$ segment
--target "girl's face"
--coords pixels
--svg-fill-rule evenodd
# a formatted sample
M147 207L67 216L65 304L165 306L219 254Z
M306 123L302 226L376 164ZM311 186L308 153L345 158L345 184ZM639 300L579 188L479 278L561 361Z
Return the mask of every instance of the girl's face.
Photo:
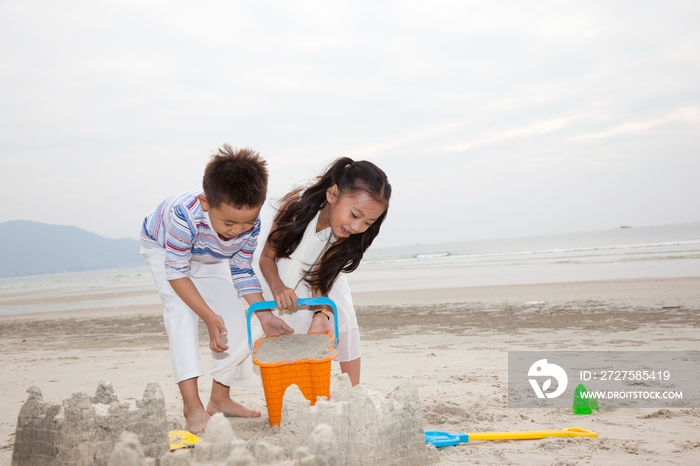
M341 195L335 185L327 190L327 198L326 215L322 215L323 228L330 226L335 236L339 238L344 238L354 234L360 234L365 232L386 210L386 204L376 200L367 193L362 191Z

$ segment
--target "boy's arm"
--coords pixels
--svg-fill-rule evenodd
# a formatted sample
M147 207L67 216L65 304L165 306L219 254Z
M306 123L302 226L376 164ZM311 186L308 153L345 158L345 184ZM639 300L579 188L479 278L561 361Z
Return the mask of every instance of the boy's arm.
M264 300L260 283L252 266L252 260L255 249L257 245L257 239L260 228L259 223L254 229L248 241L240 251L233 255L230 261L230 265L233 281L239 296L246 300L249 305ZM275 336L295 333L294 330L290 327L281 319L277 317L269 310L262 310L255 313L265 333L267 336Z
M221 336L225 336L227 332L222 318L211 309L204 300L188 276L190 269L190 264L192 256L192 246L196 232L195 221L190 211L182 205L175 205L168 214L167 229L165 243L166 256L165 265L165 277L173 289L188 307L192 309L206 324L210 340L210 348L216 352L222 352L229 348L221 340Z
M241 248L230 257L229 264L232 279L239 298L244 298L249 294L258 294L262 297L262 288L254 269L252 265L254 253L257 246L257 240L260 230L260 223L258 219L255 226L249 235L245 243Z
M210 308L206 303L189 277L186 277L169 280L170 285L187 306L191 308L205 323L209 334L211 351L222 352L226 351L229 347L222 342L221 337L227 335L227 331L223 319Z

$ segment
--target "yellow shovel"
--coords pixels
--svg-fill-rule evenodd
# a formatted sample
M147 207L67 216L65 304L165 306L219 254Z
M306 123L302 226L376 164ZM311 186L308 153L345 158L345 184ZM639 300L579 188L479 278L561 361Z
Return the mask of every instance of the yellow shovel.
M184 430L176 430L174 431L170 431L168 435L170 444L170 449L171 451L182 448L191 447L202 440L201 438L195 435L188 431Z
M566 429L556 430L528 431L502 432L464 433L458 433L454 434L441 431L425 431L426 443L432 444L436 447L452 446L464 442L483 440L507 440L540 439L550 437L580 437L597 438L598 434L592 431L576 427L564 428Z

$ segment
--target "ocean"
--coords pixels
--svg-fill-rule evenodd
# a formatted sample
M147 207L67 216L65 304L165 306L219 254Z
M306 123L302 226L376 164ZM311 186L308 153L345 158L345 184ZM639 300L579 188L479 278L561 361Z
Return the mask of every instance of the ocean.
M413 246L370 249L358 270L348 277L354 291L367 291L503 285L622 279L700 276L700 222L670 225L618 228L606 230L438 244L417 244Z
M370 248L359 268L347 278L354 292L548 283L601 280L700 276L700 223L683 224L612 229L608 230L439 244L418 244L404 247ZM63 311L79 311L100 308L158 305L159 301L149 270L145 266L131 269L119 269L0 279L0 315Z

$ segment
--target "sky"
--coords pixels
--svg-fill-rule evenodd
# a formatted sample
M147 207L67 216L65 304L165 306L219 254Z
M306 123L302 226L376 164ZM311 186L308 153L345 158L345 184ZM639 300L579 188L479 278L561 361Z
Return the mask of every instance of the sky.
M212 153L223 143L256 149L269 162L271 204L294 186L308 183L338 156L373 161L387 173L393 188L389 214L375 245L379 247L521 236L700 221L700 2L694 1L349 1L102 1L0 0L0 194L3 199L0 222L19 219L74 226L111 238L137 237L142 220L165 197L201 186L202 171ZM266 223L273 211L270 203L262 211Z

